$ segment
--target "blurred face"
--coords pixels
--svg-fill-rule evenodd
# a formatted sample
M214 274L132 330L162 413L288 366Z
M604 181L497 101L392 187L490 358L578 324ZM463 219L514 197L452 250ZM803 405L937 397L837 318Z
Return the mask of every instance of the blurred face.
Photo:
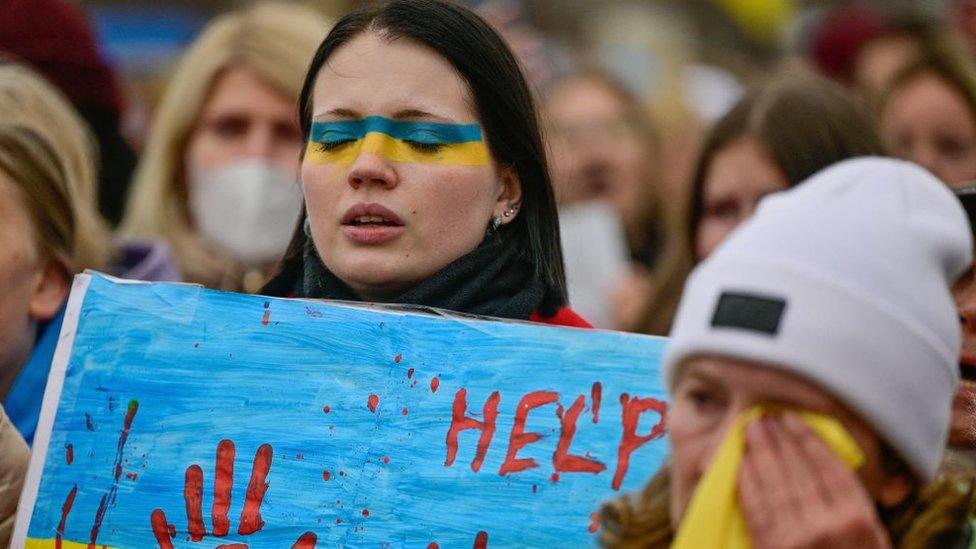
M705 173L702 195L702 213L697 232L696 243L696 253L698 260L703 260L740 224L751 216L759 200L769 194L787 189L788 182L785 176L760 144L751 138L744 138L732 142L719 150L713 157Z
M870 494L877 498L886 482L881 461L881 443L871 429L828 394L814 385L794 375L755 363L711 356L692 358L685 363L672 393L668 433L672 453L670 503L672 523L677 525L683 516L699 481L711 463L712 456L740 415L756 404L774 404L797 410L805 410L833 416L845 426L864 452L866 461L859 471L859 476Z
M371 33L363 33L336 50L318 74L314 88L312 137L301 170L312 235L318 252L326 266L363 298L380 300L400 294L476 248L484 238L491 219L517 205L521 197L519 182L510 170L498 168L488 152L486 137L481 130L470 90L449 62L427 47L407 39L389 41ZM503 217L503 224L514 220L517 214Z
M953 294L961 322L962 344L960 359L960 365L962 380L953 402L952 417L950 428L949 446L960 448L971 448L976 446L976 277L972 268L956 282L953 288Z
M923 166L950 186L961 186L976 181L976 125L973 114L967 106L963 96L939 77L929 72L910 80L892 93L883 111L881 119L881 132L894 155L914 162Z
M37 322L50 319L56 314L67 295L67 281L59 266L43 257L35 241L34 224L20 191L4 173L0 171L0 289L0 310L4 311L4 322L0 323L0 395L5 395L21 366L28 358L35 339Z
M909 37L895 35L874 39L862 48L855 61L854 74L854 84L864 97L870 100L877 97L890 83L895 74L919 56L919 45Z
M293 173L297 173L302 142L294 101L273 87L248 67L232 67L218 77L202 110L197 126L192 133L186 150L186 162L189 169L215 169L243 159L260 159L276 165Z
M549 132L552 170L555 188L560 205L589 200L607 200L613 203L627 223L634 222L647 190L649 167L649 148L628 116L627 107L620 97L598 80L579 77L565 82L551 92L545 104Z

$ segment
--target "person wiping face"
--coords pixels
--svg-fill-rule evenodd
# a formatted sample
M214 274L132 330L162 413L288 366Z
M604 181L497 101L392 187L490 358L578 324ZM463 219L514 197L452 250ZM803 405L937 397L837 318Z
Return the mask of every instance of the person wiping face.
M969 496L954 482L934 483L949 428L950 406L959 378L957 363L960 335L950 287L970 263L972 243L966 216L953 194L931 175L912 163L882 158L861 158L841 162L823 170L793 190L762 200L756 214L694 270L684 289L662 369L671 399L668 428L671 453L666 487L655 499L668 502L666 536L675 548L854 547L860 549L911 546L969 546ZM609 513L610 546L626 545L643 525L626 523L624 513ZM656 495L645 491L643 501L654 501Z

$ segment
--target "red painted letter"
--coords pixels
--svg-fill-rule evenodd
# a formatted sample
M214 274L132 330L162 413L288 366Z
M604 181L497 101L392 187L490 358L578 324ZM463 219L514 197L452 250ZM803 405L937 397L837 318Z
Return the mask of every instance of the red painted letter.
M544 405L553 403L558 400L558 393L549 391L536 391L527 394L521 399L517 407L513 426L510 436L509 447L506 457L499 470L499 474L503 475L514 472L519 472L530 468L537 467L536 461L531 458L516 459L517 452L529 444L537 441L542 437L537 433L531 432L525 433L525 425L529 411Z
M483 422L465 416L466 410L466 389L462 388L456 392L452 410L452 422L446 438L447 454L445 466L450 467L455 461L458 449L457 437L462 430L477 429L481 431L475 457L471 465L472 471L479 472L496 428L495 422L498 414L498 407L500 399L500 395L498 391L493 392L486 401L483 410Z
M599 461L569 454L570 449L575 432L578 418L582 412L585 404L585 397L581 394L569 409L561 417L561 433L557 448L553 455L553 465L556 471L563 472L582 472L599 473L605 470L606 466Z
M650 441L663 435L666 415L666 403L652 398L643 399L636 397L631 399L627 393L621 393L620 400L622 408L623 434L618 450L617 468L612 481L612 489L618 490L628 469L630 456L636 449ZM652 410L660 414L660 421L653 427L648 435L641 436L636 433L641 414L648 410Z

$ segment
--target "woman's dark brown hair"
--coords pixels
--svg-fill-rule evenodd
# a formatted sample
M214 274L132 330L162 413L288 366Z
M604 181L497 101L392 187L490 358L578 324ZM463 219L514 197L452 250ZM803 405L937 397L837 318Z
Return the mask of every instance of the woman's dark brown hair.
M709 131L702 145L684 203L675 205L681 210L664 250L664 255L654 276L655 286L636 331L666 336L679 301L685 278L700 258L694 256L697 233L701 218L705 178L714 157L729 145L741 139L753 139L766 151L792 187L829 165L853 157L886 154L870 115L849 93L837 84L805 71L792 70L780 74L770 81L751 90Z

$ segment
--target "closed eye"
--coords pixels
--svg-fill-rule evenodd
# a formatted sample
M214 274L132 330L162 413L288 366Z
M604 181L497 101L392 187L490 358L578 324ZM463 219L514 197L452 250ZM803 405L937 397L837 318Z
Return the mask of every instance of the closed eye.
M412 148L418 151L426 153L435 153L440 151L444 144L408 140L404 140L405 143Z
M315 144L317 149L321 152L327 152L336 150L342 147L355 141L354 139L343 139L345 140L328 141L316 142Z

